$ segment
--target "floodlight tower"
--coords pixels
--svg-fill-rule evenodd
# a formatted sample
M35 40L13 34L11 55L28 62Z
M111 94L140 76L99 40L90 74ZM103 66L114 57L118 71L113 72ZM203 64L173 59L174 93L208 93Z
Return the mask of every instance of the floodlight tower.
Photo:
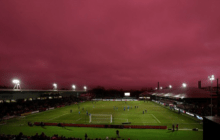
M183 88L186 88L187 86L186 82L185 84L184 82L182 85Z
M53 85L53 89L56 90L57 90L57 84L55 82Z
M17 79L15 79L11 81L15 84L15 85L13 89L19 89L20 88L21 90L20 81Z
M87 87L85 85L84 88L85 92L87 89Z
M211 82L211 117L212 115L212 105L213 107L212 102L212 81L216 79L215 78L214 75L210 75L212 76L208 76L208 77Z
M76 87L75 85L72 85L73 90L75 91Z

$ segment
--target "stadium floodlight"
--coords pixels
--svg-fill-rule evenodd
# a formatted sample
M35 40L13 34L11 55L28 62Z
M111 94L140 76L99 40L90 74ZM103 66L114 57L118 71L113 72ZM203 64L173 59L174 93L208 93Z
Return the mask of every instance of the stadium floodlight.
M157 87L154 89L157 90Z
M209 79L212 83L213 79L214 81L215 79L214 75L210 75L212 76L208 76Z
M20 85L20 81L18 79L14 79L13 81L12 79L12 83L16 84L15 85L13 89L19 89L20 88L21 89Z
M212 105L213 107L212 102L212 81L216 79L215 78L214 75L210 75L212 76L208 76L208 77L211 82L211 117L212 115Z
M172 85L169 85L169 88L172 88Z
M182 87L186 88L184 87L187 87L187 85L188 84L184 83L183 82Z
M84 86L84 90L87 90L87 88L88 87Z
M76 86L74 85L72 85L73 90L77 89L76 88Z
M55 82L53 85L54 88L52 89L57 90L57 84Z
M163 89L163 87L160 87L160 89Z

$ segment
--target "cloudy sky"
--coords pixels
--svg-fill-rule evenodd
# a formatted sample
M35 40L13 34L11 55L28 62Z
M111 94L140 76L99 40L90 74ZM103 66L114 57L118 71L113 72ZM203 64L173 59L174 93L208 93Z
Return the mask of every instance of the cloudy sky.
M9 1L0 1L0 85L12 86L11 80L14 78L20 79L23 88L52 88L52 83L57 83L59 88L63 87L68 89L73 83L80 89L84 84L91 88L100 85L109 88L139 89L145 87L156 87L158 81L162 87L170 84L177 87L185 82L190 86L196 87L199 80L202 80L202 85L210 85L207 77L213 73L216 78L220 76L220 0L116 0L68 0L62 1L55 0L47 1L43 0L31 1L27 0L19 1L15 0Z

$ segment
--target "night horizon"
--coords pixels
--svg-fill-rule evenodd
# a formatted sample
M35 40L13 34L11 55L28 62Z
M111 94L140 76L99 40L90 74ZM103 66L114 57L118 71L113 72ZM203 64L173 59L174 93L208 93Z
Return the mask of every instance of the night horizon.
M21 2L15 1L0 1L0 65L0 86L13 87L12 79L20 79L22 89L52 89L52 83L58 83L58 89L65 88L70 88L74 84L79 90L86 86L90 89L99 86L105 87L107 89L122 89L127 90L131 89L156 88L159 81L161 86L166 88L170 85L174 87L181 87L182 83L186 83L190 87L198 87L198 81L201 81L202 87L211 85L208 76L215 75L215 79L219 78L220 64L219 66L220 54L220 8L219 10L220 1L215 0L211 2L204 0L184 0L178 1L170 0L166 1L158 0L153 0L141 1L52 1L25 1ZM213 80L212 86L216 86L216 80Z

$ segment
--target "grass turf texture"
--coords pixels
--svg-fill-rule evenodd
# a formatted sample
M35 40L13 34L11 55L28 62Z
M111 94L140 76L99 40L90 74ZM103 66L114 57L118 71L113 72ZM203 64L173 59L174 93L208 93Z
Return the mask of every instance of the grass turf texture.
M97 102L89 102L81 103L79 110L77 105L73 105L55 109L47 111L29 115L22 119L16 119L8 120L6 125L0 125L0 133L9 134L17 134L22 131L26 135L32 135L43 132L47 135L50 136L57 134L60 136L63 135L67 137L78 137L83 138L86 132L90 138L105 138L106 136L110 137L116 137L115 133L116 129L95 128L63 127L54 127L50 126L40 127L35 126L31 127L27 126L27 121L34 122L53 122L68 123L89 124L89 118L86 114L86 110L92 114L112 114L113 118L113 124L120 124L123 122L131 122L131 125L165 125L171 128L172 124L179 124L179 131L172 132L169 130L162 130L140 129L119 129L121 138L125 138L138 139L160 139L164 140L169 139L169 140L176 139L202 139L202 132L189 131L181 130L182 129L188 129L197 128L202 129L203 127L197 120L193 118L186 115L179 114L168 109L162 106L152 102L135 101L133 102L109 102L101 101ZM97 121L99 122L91 122L97 124L111 124L107 122ZM132 107L128 110L124 111L124 107L128 106ZM147 109L147 113L143 114L143 110ZM114 106L118 107L118 110L114 110ZM70 109L72 109L72 113L70 113ZM134 109L136 105L138 108ZM80 115L78 113L80 109ZM81 109L84 108L84 110Z

